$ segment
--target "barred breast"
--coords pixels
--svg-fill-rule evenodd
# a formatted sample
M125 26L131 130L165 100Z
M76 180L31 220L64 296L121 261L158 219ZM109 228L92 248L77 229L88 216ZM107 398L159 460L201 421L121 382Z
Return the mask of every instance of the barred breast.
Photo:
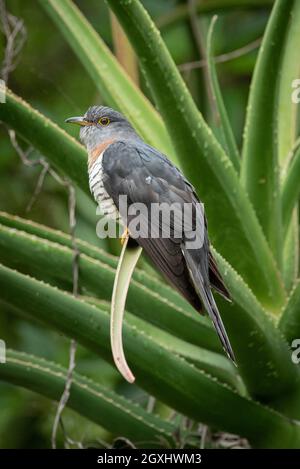
M119 220L120 216L119 212L113 200L109 195L105 189L103 183L103 169L102 165L103 151L97 159L89 169L89 182L90 190L94 197L100 208L102 213L110 218L117 220Z

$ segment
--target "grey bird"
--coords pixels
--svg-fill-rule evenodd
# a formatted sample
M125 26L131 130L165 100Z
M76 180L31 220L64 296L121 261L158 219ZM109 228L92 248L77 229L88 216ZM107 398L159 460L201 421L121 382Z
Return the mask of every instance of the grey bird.
M150 215L143 220L143 229L148 235L156 222L159 235L154 237L145 235L135 238L136 242L141 245L154 264L165 277L198 312L203 312L203 307L211 319L225 351L230 359L235 362L234 354L211 290L213 288L226 299L230 301L230 296L222 278L210 249L207 230L207 223L203 207L194 189L178 168L173 165L164 154L144 142L122 114L108 107L92 105L82 117L70 117L66 122L80 125L80 139L87 149L88 155L88 168L90 189L103 213L120 221L126 219L125 227L130 226L130 204L143 203L150 210L151 204L158 203L174 204L181 209L187 204L192 207L192 220L187 230L194 231L196 227L201 242L197 249L190 249L187 231L182 230L182 236L178 235L177 213L167 221L163 220L155 221ZM119 196L127 196L128 213L120 213ZM170 233L168 237L163 234L166 232Z

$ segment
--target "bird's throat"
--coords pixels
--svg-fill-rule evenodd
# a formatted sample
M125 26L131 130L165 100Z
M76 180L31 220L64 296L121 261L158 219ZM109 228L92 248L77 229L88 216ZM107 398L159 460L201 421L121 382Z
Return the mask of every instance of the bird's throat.
M89 169L90 169L98 158L105 150L109 145L115 141L115 139L113 138L111 138L95 146L88 154L88 165Z

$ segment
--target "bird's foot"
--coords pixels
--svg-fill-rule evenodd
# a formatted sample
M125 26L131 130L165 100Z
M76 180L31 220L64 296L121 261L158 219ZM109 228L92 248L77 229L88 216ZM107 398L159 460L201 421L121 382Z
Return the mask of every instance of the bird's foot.
M129 231L127 227L124 230L123 234L121 236L120 240L122 247L123 245L126 239L127 240L129 237Z

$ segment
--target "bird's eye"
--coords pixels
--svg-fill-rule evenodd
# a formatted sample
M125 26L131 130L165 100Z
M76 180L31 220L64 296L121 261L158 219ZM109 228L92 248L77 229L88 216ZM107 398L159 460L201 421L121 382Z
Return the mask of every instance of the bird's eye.
M99 124L103 126L107 126L110 122L110 119L107 117L101 117L98 121Z

